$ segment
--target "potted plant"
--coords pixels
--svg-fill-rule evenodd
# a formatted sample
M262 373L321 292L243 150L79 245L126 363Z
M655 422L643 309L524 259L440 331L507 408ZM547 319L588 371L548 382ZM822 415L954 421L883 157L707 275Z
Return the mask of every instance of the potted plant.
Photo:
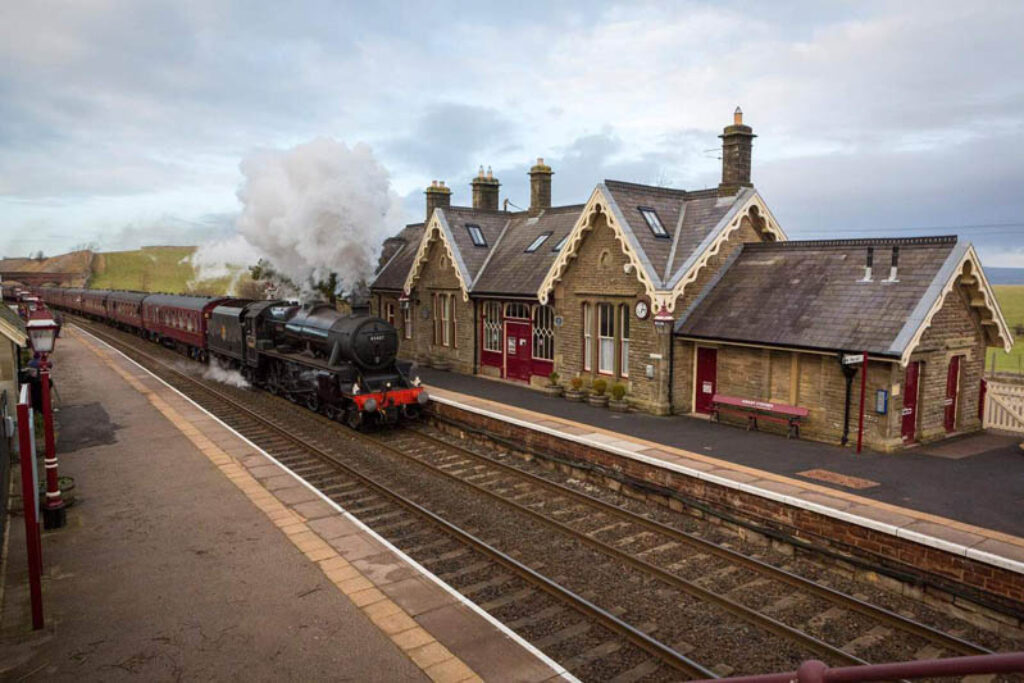
M552 371L548 377L549 383L545 386L541 387L542 392L549 396L555 397L562 396L563 388L558 382L560 377L559 373Z
M578 402L582 402L586 396L586 394L583 390L583 378L576 376L570 379L570 388L565 391L564 396L567 400Z
M629 408L628 401L624 400L626 389L625 385L621 383L616 383L610 388L611 398L608 403L608 407L612 410L618 412L628 412Z
M601 378L597 378L593 383L590 395L588 396L587 401L594 406L603 407L608 404L609 396L605 393L607 389L607 381Z

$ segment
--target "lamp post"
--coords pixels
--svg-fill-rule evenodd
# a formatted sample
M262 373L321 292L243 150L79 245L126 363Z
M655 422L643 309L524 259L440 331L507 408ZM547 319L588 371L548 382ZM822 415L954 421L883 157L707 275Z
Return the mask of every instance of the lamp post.
M44 528L49 529L62 528L66 523L66 512L65 505L61 497L58 480L58 464L55 451L53 416L51 401L48 354L52 352L55 344L58 326L51 317L32 317L26 324L33 350L41 355L39 361L41 403L44 420L45 448L44 464L46 473L47 484L46 499L43 505L43 514Z

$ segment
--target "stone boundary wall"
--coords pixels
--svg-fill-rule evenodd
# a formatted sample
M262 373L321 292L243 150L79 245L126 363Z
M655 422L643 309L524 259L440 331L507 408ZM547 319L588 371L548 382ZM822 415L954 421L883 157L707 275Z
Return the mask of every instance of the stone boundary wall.
M428 406L428 416L437 421L508 443L511 450L537 454L579 467L593 480L603 476L606 485L618 488L625 485L643 493L650 500L667 504L680 501L691 511L704 509L706 515L755 527L755 531L798 547L810 547L837 555L895 579L904 585L916 586L920 596L930 602L956 605L961 611L974 612L980 605L988 617L1019 627L1024 621L1024 574L801 507L655 465L601 448L487 415L436 400Z

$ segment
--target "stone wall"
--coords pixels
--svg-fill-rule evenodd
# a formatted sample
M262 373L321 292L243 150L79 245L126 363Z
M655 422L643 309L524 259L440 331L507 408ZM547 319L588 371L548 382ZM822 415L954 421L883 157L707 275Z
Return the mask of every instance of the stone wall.
M474 366L474 302L464 300L456 273L456 268L439 239L434 239L428 249L427 258L410 295L412 312L413 339L406 342L408 350L403 352L407 358L433 366L446 367L457 372L472 374ZM454 295L455 299L455 333L449 346L444 346L440 339L434 342L434 293Z

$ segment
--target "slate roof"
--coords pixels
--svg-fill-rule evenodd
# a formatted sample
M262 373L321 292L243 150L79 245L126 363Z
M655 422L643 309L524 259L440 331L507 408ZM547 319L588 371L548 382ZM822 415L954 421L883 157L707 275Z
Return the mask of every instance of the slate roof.
M604 187L614 202L641 250L641 260L646 257L649 275L657 286L666 287L683 275L684 266L688 268L690 260L701 251L701 246L732 208L745 201L751 194L752 190L745 190L733 195L719 196L717 189L694 191L687 191L605 179ZM664 238L656 237L640 212L640 208L650 208L655 210L670 237Z
M538 216L530 217L526 212L511 214L509 222L482 272L472 286L474 294L502 294L528 296L535 296L544 278L558 254L554 249L571 231L583 208L583 204L545 209ZM541 235L548 232L552 234L533 252L527 253L526 249Z
M925 238L771 242L742 244L732 255L718 275L676 323L676 334L687 337L835 351L866 351L873 354L899 357L931 305L970 245L958 244L956 236ZM888 282L893 246L899 246L897 282ZM864 282L867 248L874 247L873 274L871 282Z
M458 251L457 257L461 257L465 272L469 279L468 285L479 275L481 268L498 241L499 237L509 221L510 214L503 211L481 210L465 207L449 207L438 210L447 226ZM466 226L471 224L479 226L485 238L487 245L483 247L475 246Z
M396 237L403 242L397 251L379 271L371 284L371 289L400 290L404 287L405 281L414 259L423 233L424 223L408 224Z
M24 347L28 345L28 339L27 330L24 322L13 309L10 308L7 304L0 302L0 334L1 334L19 347Z

